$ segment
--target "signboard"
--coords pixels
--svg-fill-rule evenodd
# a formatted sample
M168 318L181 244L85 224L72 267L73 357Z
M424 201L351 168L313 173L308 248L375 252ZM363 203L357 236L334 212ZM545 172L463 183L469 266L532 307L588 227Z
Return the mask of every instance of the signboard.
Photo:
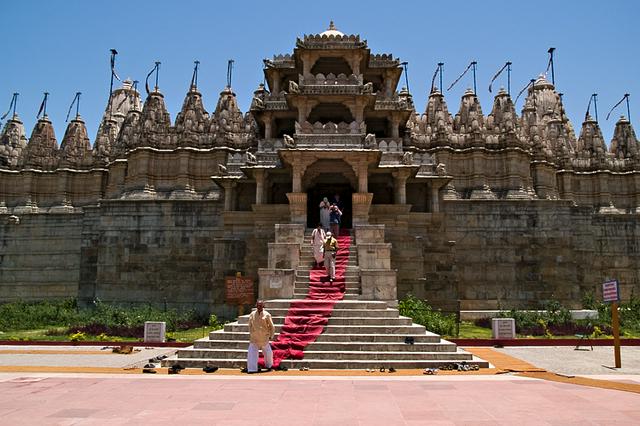
M617 280L612 280L602 284L603 301L608 302L617 302L620 300L619 289L619 285Z
M254 286L253 279L246 277L237 276L233 277L225 277L225 295L226 303L228 304L245 305L243 304L254 305Z
M516 336L515 319L511 318L492 318L492 338L497 339L514 339Z
M144 325L144 342L165 342L166 330L166 322L158 322L146 321Z

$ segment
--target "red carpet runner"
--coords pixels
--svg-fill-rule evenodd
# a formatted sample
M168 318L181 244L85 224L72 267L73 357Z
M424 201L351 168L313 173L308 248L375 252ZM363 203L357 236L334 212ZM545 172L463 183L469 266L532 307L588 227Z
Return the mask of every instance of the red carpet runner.
M314 342L323 331L331 315L335 302L342 299L345 291L345 279L344 275L349 258L349 249L351 242L351 238L346 230L337 238L339 245L336 257L336 274L334 282L330 283L324 267L313 267L309 273L309 290L306 299L291 301L289 310L277 339L271 343L274 358L273 368L277 368L283 359L303 359L304 355L303 351L306 346ZM261 354L259 365L264 368L264 361Z

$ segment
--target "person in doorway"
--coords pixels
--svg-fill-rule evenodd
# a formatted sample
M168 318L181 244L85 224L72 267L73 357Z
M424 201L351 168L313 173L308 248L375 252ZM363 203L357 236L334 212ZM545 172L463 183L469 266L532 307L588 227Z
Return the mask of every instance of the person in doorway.
M332 233L328 232L325 239L324 244L324 263L328 278L331 283L335 280L335 276L336 254L339 247L338 242L334 237L333 239Z
M319 206L320 210L320 221L325 232L329 231L330 219L330 208L331 204L329 202L327 197L324 197Z
M273 364L273 355L269 340L274 337L275 329L271 316L264 308L264 301L258 300L256 304L256 308L249 316L248 327L249 325L250 342L247 357L247 372L251 374L259 371L258 366L258 360L259 350L262 350L266 367L269 371Z
M336 237L339 235L340 227L342 212L337 205L333 204L330 208L330 215L329 219L330 225L330 230Z
M324 242L326 235L322 224L318 223L317 227L312 231L311 238L311 244L313 249L313 253L315 261L315 267L319 267L323 261L324 257Z

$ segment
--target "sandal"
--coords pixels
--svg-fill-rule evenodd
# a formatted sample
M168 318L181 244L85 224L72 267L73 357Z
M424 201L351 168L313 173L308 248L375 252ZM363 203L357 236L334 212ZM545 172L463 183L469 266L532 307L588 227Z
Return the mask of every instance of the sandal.
M388 370L389 373L395 373L396 371L397 370L393 367L390 367Z

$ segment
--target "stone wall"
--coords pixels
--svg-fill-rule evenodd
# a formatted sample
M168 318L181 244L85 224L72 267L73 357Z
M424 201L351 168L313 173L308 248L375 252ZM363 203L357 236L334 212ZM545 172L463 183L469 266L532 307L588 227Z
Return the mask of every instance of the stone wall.
M555 299L573 307L579 307L583 294L592 293L598 297L602 281L614 277L621 281L623 299L640 292L639 245L640 219L638 215L594 214L592 209L576 207L570 202L537 200L533 201L482 201L461 200L444 202L441 214L399 212L394 206L373 206L372 220L386 225L386 241L393 243L392 268L398 269L398 298L411 293L447 310L454 310L459 299L463 309L487 309L519 307L537 307L546 300Z
M68 214L27 214L16 216L0 213L0 301L55 299L76 297L78 291L81 257L82 223L83 215L76 213Z

